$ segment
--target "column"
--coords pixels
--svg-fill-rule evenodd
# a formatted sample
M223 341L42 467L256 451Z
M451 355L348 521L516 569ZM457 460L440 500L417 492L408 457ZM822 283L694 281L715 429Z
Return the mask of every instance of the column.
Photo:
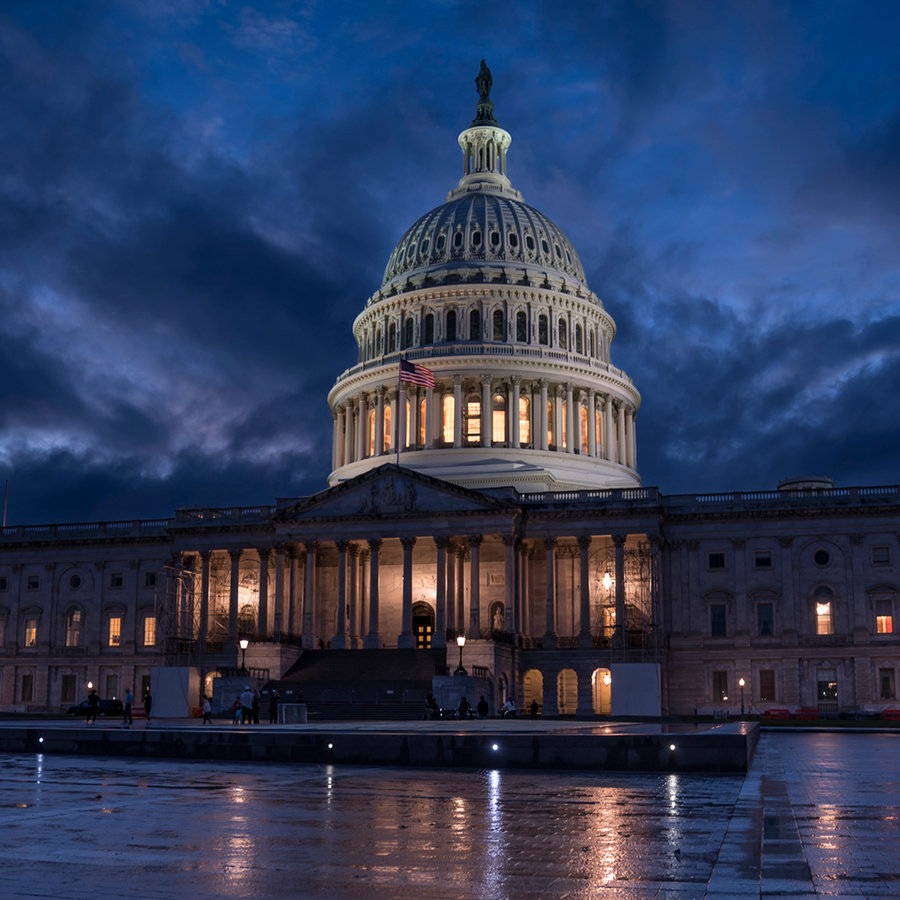
M447 568L447 587L446 591L447 601L447 628L455 633L459 633L458 621L457 596L457 583L456 579L457 569L456 565L457 553L457 549L455 545L448 540L447 547L449 564Z
M436 546L436 610L435 629L432 641L432 647L438 649L446 647L446 603L447 597L446 593L447 581L446 567L448 542L446 537L434 536L433 539Z
M477 639L481 637L480 617L480 546L483 540L483 535L469 535L468 540L470 551L470 618L469 633L470 637Z
M412 631L412 554L416 539L412 537L401 537L401 542L403 553L402 588L401 632L398 636L397 645L398 649L410 649L414 647L414 643Z
M515 612L514 608L516 600L515 534L509 533L502 536L504 547L504 631L511 635L515 629Z
M627 451L625 443L625 426L624 403L620 402L617 407L616 414L617 437L616 442L617 448L616 461L621 465L627 465L626 457Z
M521 442L520 431L519 406L520 406L520 390L521 376L514 376L511 378L512 392L511 409L509 410L510 420L510 446L515 449L519 448Z
M606 396L603 400L603 444L603 457L611 461L615 459L614 449L615 445L614 438L614 433L612 425L612 402L610 397Z
M537 419L539 423L539 443L535 441L535 446L545 451L548 449L548 379L540 379L540 396L539 409Z
M274 607L272 629L277 639L282 634L284 617L284 594L285 582L284 575L285 553L285 545L279 542L275 546L275 578L273 603Z
M577 643L579 647L591 647L593 642L590 627L590 592L589 569L589 548L591 544L591 535L580 535L578 539L580 554L580 626Z
M437 417L435 413L434 392L432 388L426 386L425 393L426 410L425 419L425 436L424 449L431 449L435 447L437 439L436 425Z
M556 449L559 453L563 451L564 437L563 425L564 421L563 412L563 400L565 392L565 388L560 384L554 391L553 402L553 436Z
M258 601L257 634L264 639L269 630L268 607L268 587L269 561L271 553L271 548L263 547L258 549L259 559L259 594Z
M344 412L343 407L339 407L334 418L334 432L332 456L332 470L340 468L343 463L341 456L343 446L344 424Z
M349 403L345 403L342 407L344 411L344 440L343 463L347 464L354 461L353 450L353 435L354 431L353 424L353 412L352 407Z
M659 557L660 542L657 536L651 535L649 539L650 543L651 588L651 612L652 620L651 625L653 629L652 644L654 648L659 648L659 639L663 626L663 615L660 606L661 591Z
M567 434L566 451L570 453L575 453L579 448L580 442L576 445L576 419L580 421L580 415L578 410L575 405L573 388L571 382L567 382L564 400L567 412L565 416Z
M201 585L200 608L199 639L199 649L201 653L205 652L208 635L209 614L210 570L211 550L204 550L200 552L201 564Z
M297 622L296 611L296 605L298 592L297 565L298 567L297 550L297 545L292 543L287 545L286 550L287 554L289 571L287 617L286 630L289 635L294 636Z
M557 643L555 612L555 553L556 537L546 537L544 541L546 555L545 559L546 571L546 628L543 640L544 646L550 648L556 647Z
M357 401L356 448L356 460L361 460L365 458L366 454L365 440L367 424L367 418L366 399L364 394L360 394Z
M333 649L346 649L346 594L347 572L347 552L349 541L342 540L336 542L338 554L337 590L335 617L335 632L332 638L331 645Z
M493 438L492 432L493 428L491 386L491 377L486 375L481 377L481 446L490 448Z
M359 579L360 551L358 544L349 544L349 555L349 637L348 646L355 649L359 644L360 629L359 624Z
M616 622L615 643L620 647L626 647L625 582L625 549L626 535L618 534L613 535L615 558L615 612Z
M454 395L454 417L453 440L453 447L458 448L462 446L462 393L461 376L457 375L453 377Z
M626 452L627 464L629 468L635 469L635 452L634 429L634 412L630 407L626 409Z
M385 390L383 385L379 385L377 389L376 423L374 455L379 456L384 455L384 447L385 443L384 439L385 421L384 415L385 405Z
M379 649L381 645L379 630L379 553L382 543L382 539L369 539L368 544L370 553L369 574L369 595L368 599L369 613L369 628L364 640L364 647L368 649Z
M466 635L465 601L465 582L464 578L465 566L466 549L462 544L457 547L456 563L457 571L456 585L457 587L457 630L459 634Z
M229 549L230 562L229 605L228 639L231 645L236 648L238 636L238 605L239 573L241 553L241 549Z
M304 577L303 617L302 647L306 649L314 649L317 645L315 630L315 585L317 541L311 540L305 542L306 558Z

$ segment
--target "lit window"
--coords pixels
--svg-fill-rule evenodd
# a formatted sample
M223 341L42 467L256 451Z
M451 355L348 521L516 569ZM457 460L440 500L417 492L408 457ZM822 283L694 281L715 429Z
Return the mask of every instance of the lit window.
M442 442L446 445L452 445L454 440L455 397L448 394L443 397L442 404L442 424L441 428Z
M822 587L816 590L814 595L816 630L816 635L829 635L833 633L833 615L832 592L827 588Z
M151 647L156 645L156 617L151 615L146 615L143 620L142 638L144 647Z
M117 647L121 646L121 633L122 619L118 616L114 616L109 618L108 635L108 645L111 647Z
M589 452L588 431L588 410L586 405L582 404L579 408L580 438L580 449L582 454L586 454Z
M366 455L370 457L375 455L375 429L376 423L375 416L376 414L374 409L370 409L367 415L366 440L367 451Z
M82 613L80 609L70 609L66 615L65 644L66 647L76 647L80 646L80 640L82 617Z
M27 617L24 623L24 631L25 647L32 648L37 646L38 619L35 617Z
M492 399L492 442L495 446L506 444L506 400L502 393L495 393Z
M473 398L467 400L465 408L465 439L467 444L478 444L481 440L481 429L480 400Z
M419 417L418 422L418 445L421 447L427 447L427 432L426 399L423 397L419 402L418 413Z
M889 634L893 633L892 610L892 602L890 599L876 600L876 632L880 634Z
M384 410L384 424L383 447L383 452L388 452L391 446L392 424L392 407L389 405L385 405Z
M530 426L530 399L527 397L520 397L519 402L519 437L521 446L530 446L531 441Z

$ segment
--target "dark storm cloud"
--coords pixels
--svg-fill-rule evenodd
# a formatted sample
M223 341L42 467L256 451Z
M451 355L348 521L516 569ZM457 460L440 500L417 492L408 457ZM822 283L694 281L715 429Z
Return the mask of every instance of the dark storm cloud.
M390 4L215 3L160 0L152 3L14 3L0 12L0 441L0 476L10 478L12 521L167 515L175 506L255 504L322 489L331 458L331 421L325 398L337 375L356 361L351 324L379 283L391 248L414 220L441 202L460 176L456 136L475 112L474 74L483 55L493 68L496 115L514 137L509 166L513 184L568 233L619 329L612 355L640 388L639 463L643 479L668 491L768 488L781 476L816 470L846 483L896 481L898 342L898 137L896 7L875 3L865 18L845 4L756 3L729 8L685 3L521 4Z

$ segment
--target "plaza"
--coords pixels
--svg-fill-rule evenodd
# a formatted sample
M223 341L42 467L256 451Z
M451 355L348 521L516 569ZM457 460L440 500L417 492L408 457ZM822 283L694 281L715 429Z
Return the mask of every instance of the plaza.
M431 898L476 897L892 897L900 890L900 860L895 852L900 790L896 761L900 740L898 734L796 731L763 734L748 776L475 770L439 771L416 769L184 762L25 754L4 756L0 788L6 859L4 894L13 897L281 897L285 896Z

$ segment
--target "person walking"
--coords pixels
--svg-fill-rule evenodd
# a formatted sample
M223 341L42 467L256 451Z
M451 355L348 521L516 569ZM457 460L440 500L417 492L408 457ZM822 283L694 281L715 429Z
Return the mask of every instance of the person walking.
M98 694L95 689L92 688L87 698L88 704L88 709L86 719L86 724L95 724L99 708L100 699Z
M211 723L211 704L209 698L204 695L201 707L202 717L202 723L203 725Z
M133 723L132 711L134 698L131 687L126 690L124 701L124 706L123 725L126 727L131 727Z
M151 718L152 700L152 696L149 688L147 688L144 698L144 707L147 724L150 724Z

